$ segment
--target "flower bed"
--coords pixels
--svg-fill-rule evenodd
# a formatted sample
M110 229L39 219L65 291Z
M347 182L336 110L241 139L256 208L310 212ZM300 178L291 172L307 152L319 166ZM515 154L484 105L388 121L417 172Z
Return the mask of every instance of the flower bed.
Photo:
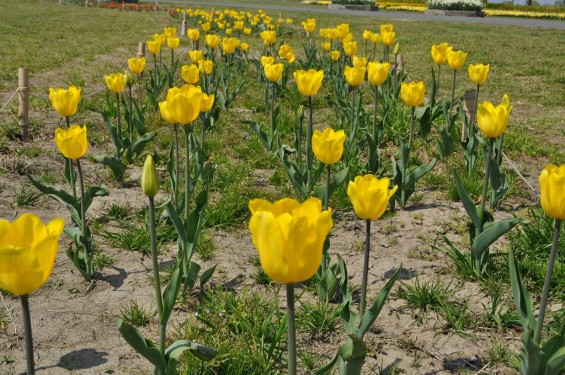
M479 0L428 0L428 9L439 10L462 11L482 11L482 2Z

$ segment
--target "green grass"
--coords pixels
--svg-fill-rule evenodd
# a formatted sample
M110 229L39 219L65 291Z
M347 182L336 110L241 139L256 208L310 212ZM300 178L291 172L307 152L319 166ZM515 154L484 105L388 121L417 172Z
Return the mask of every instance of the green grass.
M152 312L145 308L141 306L135 301L131 300L128 305L124 306L120 309L120 313L119 318L132 325L138 327L142 327L148 325L155 314L155 312Z

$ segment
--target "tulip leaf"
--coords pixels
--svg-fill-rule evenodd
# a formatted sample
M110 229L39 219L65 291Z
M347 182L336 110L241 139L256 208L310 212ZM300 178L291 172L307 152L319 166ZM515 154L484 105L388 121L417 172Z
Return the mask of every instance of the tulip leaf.
M316 291L319 298L323 301L327 301L333 298L333 297L339 288L339 282L331 268L327 268L323 273L316 286Z
M517 313L523 328L526 333L530 330L534 330L536 326L536 320L533 315L532 300L523 284L521 275L518 268L518 264L515 258L512 248L509 253L509 258L510 280L514 302L515 302Z
M306 174L303 175L299 168L296 164L291 161L287 155L285 155L284 151L281 146L279 149L279 159L281 160L282 164L286 171L288 176L296 191L301 198L304 198L308 196L308 189L304 180L306 178Z
M166 325L173 310L180 287L181 282L181 275L180 268L177 267L173 273L169 282L164 291L163 296L163 314L160 318L160 324Z
M563 346L552 355L547 361L546 370L545 375L559 375L563 373L563 369L565 365L565 346Z
M190 290L192 290L196 282L198 274L201 270L201 266L195 262L190 260L190 264L186 275L184 275L184 286Z
M314 375L326 375L330 373L331 371L335 366L338 360L339 356L339 348L337 352L335 355L329 363L314 372Z
M262 144L267 151L274 151L273 148L273 144L272 140L268 134L264 131L261 128L260 124L254 121L246 120L242 120L241 123L244 124L249 125L251 128L257 135Z
M349 174L349 167L346 167L335 175L331 180L329 186L329 196L331 196L334 191L346 180ZM313 196L323 200L325 196L327 188L327 184L325 183L318 187L313 194Z
M193 250L197 243L199 235L200 234L204 219L204 209L207 203L208 197L208 193L206 190L202 190L195 198L195 207L189 215L189 221L191 225L189 227L189 231L186 233L189 247L185 250L188 256L188 261L191 258Z
M557 334L553 336L544 344L542 350L549 356L547 357L552 357L558 351L565 346L565 322L564 322L561 329Z
M215 271L217 265L214 265L203 272L200 278L199 284L200 288L203 288L204 286L209 280L213 275Z
M372 306L368 310L367 309L361 319L357 335L361 340L371 327L379 315L395 282L399 276L403 265L401 265L385 285L381 290Z
M357 323L356 325L358 314L351 310L352 301L347 301L341 310L340 315L344 323L347 334L355 334L357 331Z
M92 159L96 162L104 165L110 168L114 176L118 181L122 181L127 167L122 161L122 160L113 156L99 155L94 155Z
M122 147L122 142L120 138L118 136L117 129L116 127L112 125L110 118L110 114L104 111L101 113L103 117L103 121L108 131L113 144L116 149L117 151L118 149L118 154L121 155L123 150Z
M175 144L176 143L172 142L169 152L169 159L167 162L167 168L168 176L173 194L173 201L177 202L178 197L174 194L178 193L177 188L177 177L175 167L179 167L175 165Z
M531 336L530 332L523 332L522 339L522 347L520 353L520 357L522 361L519 368L520 375L536 375L545 374L545 370L547 358L546 354L540 349Z
M150 141L154 138L155 134L150 132L146 133L138 138L127 148L126 153L126 158L130 163L133 162L133 157L135 157L142 153L143 150L149 141Z
M415 190L415 183L435 167L437 163L437 159L435 157L430 163L420 166L414 169L408 173L407 178L405 184L406 187L413 191Z
M372 136L366 131L365 135L368 146L368 151L367 170L373 173L376 173L380 167L379 149Z
M501 170L500 166L498 164L495 159L490 159L490 170L489 177L491 185L491 195L490 204L491 208L495 208L503 197L508 191L509 187L507 183L505 174Z
M479 217L477 209L469 194L463 184L457 172L454 172L455 186L462 203L473 224L475 228L481 228L481 221Z
M92 186L86 189L85 194L84 202L85 208L85 212L89 208L95 196L96 197L107 196L109 195L109 191L107 187L103 185L99 186Z
M209 361L215 357L219 354L213 349L203 345L187 340L177 340L168 347L165 351L165 355L166 359L173 359L178 360L179 356L188 349L193 354L199 359L203 361Z
M135 112L134 124L137 131L140 136L142 136L146 133L145 122L145 118L144 113L139 106L136 101L133 101Z
M120 332L124 338L133 349L148 360L158 369L164 372L167 366L165 360L159 351L150 340L144 338L136 328L118 318L116 319L116 323Z
M26 176L35 187L42 193L51 197L66 206L68 205L76 210L80 210L80 201L65 191L61 189L59 189L45 185L28 173Z
M166 211L179 237L180 242L184 243L185 241L186 243L186 238L187 236L185 230L184 225L177 213L177 212L173 205L169 202L168 202L165 207L166 207Z

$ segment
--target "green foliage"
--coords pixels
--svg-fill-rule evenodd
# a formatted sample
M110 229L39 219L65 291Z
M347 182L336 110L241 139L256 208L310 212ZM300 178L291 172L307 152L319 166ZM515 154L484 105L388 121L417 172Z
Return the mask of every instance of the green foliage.
M124 321L134 326L139 327L143 327L149 324L152 318L155 314L155 312L152 312L139 305L137 302L132 300L129 304L121 308L119 317Z

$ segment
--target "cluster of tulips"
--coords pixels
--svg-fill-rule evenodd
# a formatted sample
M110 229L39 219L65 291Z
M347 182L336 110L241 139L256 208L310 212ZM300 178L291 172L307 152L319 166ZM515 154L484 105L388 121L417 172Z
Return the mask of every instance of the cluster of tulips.
M383 216L391 200L405 206L417 180L435 166L435 158L430 164L410 169L409 154L414 142L417 120L422 128L437 118L441 105L447 121L451 121L451 111L461 101L455 96L457 72L465 66L467 54L443 43L431 47L431 57L437 68L429 101L423 81L405 82L406 75L399 63L400 47L392 24L381 25L379 32L364 30L365 56L361 54L347 23L319 30L321 51L315 45L316 19L310 18L302 22L305 39L303 56L295 52L290 44L277 45L277 32L294 24L293 20L280 17L277 22L263 12L177 10L192 22L186 33L189 52L183 57L174 55L185 35L178 36L176 27L168 27L145 43L153 59L153 70L147 74L145 57L128 59L129 71L104 76L108 89L116 98L116 126L105 117L117 154L93 159L111 167L140 155L145 144L153 138L145 133L141 114L154 104L164 122L172 125L175 134L167 166L171 191L166 211L178 235L179 251L175 271L163 293L158 269L154 216L156 195L160 185L151 155L146 158L140 186L148 198L155 292L159 316L159 345L154 345L126 322L118 321L119 330L128 343L151 362L157 374L175 374L178 356L187 349L204 361L215 357L215 350L182 339L165 348L167 324L179 292L193 286L200 267L190 259L202 224L202 215L214 169L204 153L205 131L211 129L217 113L225 111L243 87L233 81L248 68L247 61L255 61L259 80L265 82L265 101L271 112L270 133L263 130L264 125L249 121L267 150L278 156L297 192L299 200L289 197L273 202L258 198L249 201L251 237L266 275L286 286L288 322L288 374L297 374L294 286L317 275L317 293L327 301L335 295L337 280L342 276L342 297L346 301L344 317L348 337L331 362L317 373L328 373L336 364L342 374L359 374L368 350L362 339L377 318L398 275L397 271L368 308L367 293L371 221ZM75 226L66 227L58 217L45 226L35 214L24 214L11 223L0 219L0 287L22 298L29 375L34 373L33 348L27 295L45 284L52 270L58 248L58 238L64 230L76 246L67 252L86 280L92 279L92 236L86 222L86 211L95 196L109 194L105 186L84 188L80 159L88 152L87 126L71 125L70 117L76 113L82 90L74 87L49 90L54 109L65 118L66 127L57 128L54 141L65 158L65 175L73 194L43 186L31 176L35 187L68 205ZM486 146L485 179L478 209L455 175L458 190L473 225L471 265L479 276L484 270L490 244L522 220L495 222L485 206L490 183L493 209L507 190L502 186L493 186L494 176L501 176L502 143L512 107L506 95L499 105L478 101L479 89L487 80L489 65L469 64L469 78L476 86L474 116L466 123L464 149L468 172L474 171L478 146ZM563 345L539 345L561 223L565 216L565 166L548 165L539 177L543 211L555 219L555 237L536 325L530 299L524 289L512 254L510 261L514 294L525 327L524 345L537 351L525 351L522 372L531 373L532 362L551 370L563 367ZM329 233L333 226L329 197L348 178L347 192L357 216L365 221L366 235L360 299L357 306L347 286L347 275L339 275L331 264ZM379 163L384 129L387 125L386 114L399 98L410 107L409 134L400 140L400 156L390 173ZM279 132L280 99L293 84L308 104L308 124L303 148L302 110L295 136L294 158L285 151L286 135ZM333 128L313 129L313 96L331 87L342 105L335 109L342 121ZM442 65L447 64L453 72L452 98L435 103ZM179 127L184 132L184 184L179 184ZM249 51L249 43L238 38L258 36L264 44L257 59ZM362 105L364 81L375 102L370 116ZM164 45L171 51L171 65L163 63L161 54ZM129 90L125 116L120 111L126 86ZM198 120L203 128L199 141L193 133ZM212 276L213 268L201 275L201 286ZM315 187L325 168L326 183ZM203 190L194 197L197 182L202 182ZM132 88L137 81L139 90L136 101ZM383 50L377 57L376 46L382 42ZM478 135L474 120L487 140ZM178 67L178 62L186 59L191 63ZM332 178L332 168L343 166ZM124 130L120 122L125 118L128 125ZM287 81L293 71L294 83ZM168 92L162 89L168 80ZM79 192L75 183L78 174Z

